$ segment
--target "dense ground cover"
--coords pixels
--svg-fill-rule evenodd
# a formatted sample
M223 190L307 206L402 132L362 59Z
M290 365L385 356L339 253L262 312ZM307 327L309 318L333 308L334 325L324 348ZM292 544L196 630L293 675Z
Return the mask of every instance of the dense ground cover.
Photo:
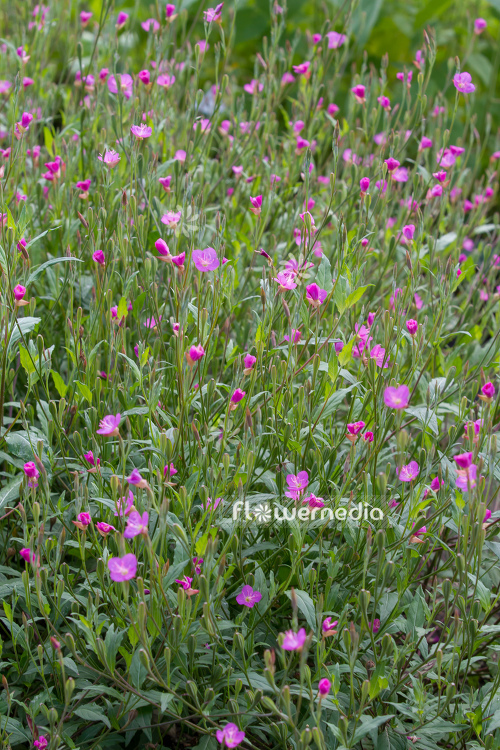
M497 444L500 270L497 201L500 143L484 110L485 83L462 60L496 59L490 25L473 16L438 85L432 75L437 51L434 28L424 31L410 65L399 67L388 85L388 58L376 67L356 48L360 27L355 8L344 7L292 40L285 9L273 3L267 21L271 32L253 52L254 78L240 74L231 57L239 21L231 6L114 10L109 3L93 13L56 3L2 11L5 23L0 72L0 319L0 542L0 738L3 746L86 749L215 747L372 749L500 747L499 645L500 591L497 496L500 465Z

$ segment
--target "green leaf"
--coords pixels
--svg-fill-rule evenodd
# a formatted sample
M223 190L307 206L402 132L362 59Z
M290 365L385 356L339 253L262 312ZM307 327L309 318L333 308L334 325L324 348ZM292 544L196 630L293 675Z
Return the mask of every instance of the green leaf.
M43 131L44 135L44 144L52 158L54 158L53 144L54 138L52 133L48 127L44 127Z
M428 0L425 6L416 14L414 21L414 28L416 29L422 27L431 20L441 15L455 0Z
M339 362L343 368L351 358L352 354L352 350L356 342L356 337L353 337L343 348L340 352L338 356Z
M23 318L17 318L13 325L13 328L9 342L8 351L23 337L34 330L37 324L41 322L41 318L28 316Z
M115 667L116 658L120 645L125 633L124 631L120 631L116 632L114 624L112 624L108 629L104 642L105 645L106 659L110 671L113 672Z
M19 497L19 489L22 481L22 477L17 477L9 483L0 489L0 510L6 505L15 500Z
M351 744L354 744L362 739L368 733L378 728L381 724L385 723L396 715L388 715L386 716L377 716L373 718L364 716L361 717L361 726L358 726L354 734Z
M12 214L9 208L7 206L6 210L8 219L7 220L7 224L9 229L13 230L15 233L16 229L16 225L13 218Z
M147 671L140 660L140 652L141 648L137 648L132 658L129 671L129 675L133 685L137 688L140 689L147 675Z
M309 594L304 591L296 589L294 592L296 597L298 609L302 612L309 626L312 630L316 631L317 627L316 612L314 603ZM287 591L286 594L290 600L292 595L291 591Z
M340 276L337 280L334 291L333 295L333 299L340 313L342 314L346 308L346 302L350 294L350 287L348 279L344 276Z
M374 285L368 284L357 289L350 293L345 301L345 309L348 309L358 302L364 294L367 288Z
M128 316L128 310L127 301L125 297L122 297L118 305L117 310L117 314L118 320L122 320L120 319L125 318Z
M79 707L73 711L74 714L88 722L101 722L105 724L108 729L111 729L111 725L109 720L107 716L97 708L93 708Z
M65 384L63 379L59 373L53 370L51 370L52 377L56 388L61 398L64 398L67 392L69 387Z
M29 375L36 372L36 367L31 356L24 346L20 345L19 349L20 355L20 361L22 366Z
M316 277L316 282L320 288L325 290L329 293L333 286L333 281L332 276L331 265L329 260L325 253L323 254L321 260Z
M78 389L83 397L90 403L88 404L92 404L92 393L89 387L79 381L75 381L78 388Z
M31 273L27 280L25 285L27 287L47 268L55 264L60 263L72 261L77 262L82 262L84 260L73 257L62 256L64 257L52 258L42 264Z

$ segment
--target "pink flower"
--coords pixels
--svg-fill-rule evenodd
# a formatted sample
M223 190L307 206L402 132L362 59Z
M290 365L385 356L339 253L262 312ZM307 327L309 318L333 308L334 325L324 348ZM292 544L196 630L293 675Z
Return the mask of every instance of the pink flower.
M431 139L425 136L421 139L419 146L419 151L422 151L426 149L432 148L433 143Z
M106 265L105 264L105 256L103 251L101 250L96 250L98 251L94 252L92 257L95 262L102 266Z
M473 455L471 451L466 453L460 454L454 456L454 460L461 469L465 469L469 468L472 464Z
M407 329L411 336L412 336L416 335L418 328L418 322L412 319L407 319L406 324Z
M92 16L92 12L82 11L80 14L80 19L82 27L85 28L89 22Z
M363 430L365 426L365 422L361 420L356 422L347 424L347 428L349 435L355 436L356 435Z
M315 496L312 492L311 494L304 498L302 502L304 504L308 504L310 509L321 508L325 506L323 498Z
M298 65L294 65L292 66L295 73L299 75L304 75L308 73L310 66L310 61L306 61Z
M28 562L34 563L36 558L35 559L35 554L28 548L22 548L19 553L22 559Z
M132 511L127 520L127 525L123 533L124 538L129 539L134 538L139 535L148 536L148 528L149 516L147 512L145 512L141 515L138 511Z
M117 17L117 20L115 25L118 30L124 27L125 24L129 17L129 16L126 12L120 11Z
M331 615L323 620L322 626L322 630L324 637L329 636L335 634L336 632L334 629L337 624L338 624L338 620L332 621Z
M283 86L292 83L296 80L292 73L286 71L282 77L281 82L282 87Z
M246 375L250 374L257 360L255 356L248 354L244 357L244 374Z
M439 477L435 476L432 480L430 484L430 488L435 492L439 491L440 487L445 485L444 484L444 480L440 482Z
M249 585L244 585L240 593L236 596L236 600L238 604L251 608L256 604L262 599L262 595L259 591L255 590Z
M146 21L141 23L141 27L147 32L152 30L155 34L160 28L160 23L155 19L151 18L146 20Z
M170 88L174 84L176 79L174 75L163 74L158 76L157 81L157 85L158 85L166 89Z
M483 30L487 27L487 23L485 19L481 18L477 18L474 22L474 30L477 35L481 34Z
M135 125L131 126L131 132L138 140L142 140L148 138L152 135L152 128L143 123L139 125Z
M331 683L329 679L325 678L324 678L320 680L318 684L318 688L319 694L323 697L327 696L329 694L331 687Z
M278 272L278 274L274 279L279 285L282 290L290 290L298 287L294 280L296 275L292 272L286 271Z
M292 343L297 343L300 341L301 337L301 331L298 329L293 329L292 327L291 333L292 339ZM290 342L290 337L287 333L285 336L284 334L283 340Z
M298 499L308 486L309 479L307 471L300 471L297 475L289 474L286 478L286 482L288 486L288 490L285 494L285 496L293 499Z
M186 161L187 154L185 150L180 149L175 152L174 156L174 160L182 162Z
M351 91L354 95L356 99L359 103L364 103L365 101L365 92L366 90L364 85L359 84L350 89L352 90Z
M419 467L416 461L412 461L407 465L403 465L400 470L397 466L396 468L396 472L401 482L410 482L418 476L419 472Z
M224 500L220 497L213 500L211 498L207 498L206 504L202 502L202 506L205 511L209 510L212 511L216 509L223 501Z
M373 620L373 624L371 621L368 624L369 629L375 634L379 631L381 626L381 620L377 618Z
M246 393L242 390L238 388L236 388L231 397L230 402L233 406L237 404L245 397Z
M118 79L113 75L109 76L107 81L108 89L111 93L118 94L119 87L123 94L126 99L130 99L132 95L133 91L133 81L132 77L128 74L124 73L119 75Z
M389 111L391 110L390 99L386 96L378 96L377 101L384 110Z
M48 746L48 741L44 735L40 735L38 739L34 741L34 747L38 750L45 750Z
M475 86L472 82L471 76L468 72L464 72L455 74L453 81L455 87L459 92L464 94L473 93L475 90Z
M111 531L115 531L116 533L116 528L109 524L105 522L99 522L95 525L100 534L104 537L108 535Z
M258 80L252 79L250 83L243 86L244 90L248 93L252 95L258 94L258 93L263 91L264 84L259 82Z
M111 580L118 582L123 582L133 579L136 575L138 562L136 557L133 553L129 553L121 557L113 557L108 559L108 567Z
M25 463L23 468L26 477L36 480L39 476L39 472L34 461L30 461Z
M145 70L140 71L137 76L138 78L143 84L148 85L150 84L150 74L149 70L145 69Z
M423 302L421 298L418 294L419 293L415 293L414 297L415 305L417 309L418 310L422 309L423 305Z
M391 156L389 159L385 160L385 165L386 163L389 172L393 172L395 170L400 166L400 162Z
M251 206L250 211L256 215L256 216L260 216L262 207L262 195L257 195L259 196L253 197L250 196L250 200Z
M396 387L387 387L384 392L384 403L388 408L399 409L404 409L408 406L410 395L408 387L409 386L403 385Z
M190 590L193 579L192 577L184 576L183 579L175 579L175 582L179 583L180 586L185 590Z
M176 7L172 4L167 4L166 7L166 20L169 21L173 20L176 17L175 12Z
M456 487L463 490L467 491L469 488L473 489L477 484L477 466L472 462L469 466L457 470ZM457 457L454 458L457 460Z
M326 33L328 40L328 49L337 49L341 47L345 42L347 38L346 35L338 33L339 32L333 31Z
M206 23L218 22L221 18L222 10L224 3L220 3L214 8L210 8L206 11L204 11L204 19Z
M313 306L314 308L318 308L325 300L327 296L327 291L322 289L315 283L314 283L306 287L306 298L307 302Z
M488 400L492 399L495 395L495 389L494 385L490 382L488 382L482 387L481 391L484 397Z
M26 288L19 284L14 287L13 292L14 298L18 301L22 300L26 293Z
M168 177L163 177L159 178L159 181L163 188L166 192L170 192L170 188L171 184L172 176L166 176Z
M370 184L370 179L367 177L363 177L360 181L360 189L362 193L366 193L368 191Z
M296 633L291 630L286 631L283 639L282 646L283 650L290 651L297 651L302 649L306 640L306 632L304 628L302 628Z
M175 228L179 222L182 214L181 210L177 211L178 212L173 211L169 211L160 218L161 222L167 226Z
M373 442L374 438L374 433L371 431L366 431L368 432L364 433L363 438L365 441L370 443Z
M112 168L118 164L121 157L115 150L105 151L104 158L100 153L97 159Z
M220 264L215 248L209 247L204 250L193 250L192 257L193 261L198 271L203 272L214 271Z
M189 350L186 355L186 358L193 363L201 359L205 355L205 351L202 345L196 346L191 346Z
M164 257L171 258L169 248L166 242L161 238L160 238L155 241L155 247L159 254Z
M402 231L403 235L407 240L412 241L414 237L415 229L415 225L411 224L404 226Z
M239 729L237 725L233 723L227 723L222 730L217 730L216 735L217 741L227 748L233 748L241 744L245 737L245 732Z
M117 508L114 512L114 515L119 517L128 516L134 508L133 504L134 502L134 496L131 490L129 490L127 497L123 496L117 502Z
M115 436L119 434L119 426L121 419L120 412L116 416L112 415L106 415L100 422L99 428L96 432L101 435L110 436Z
M90 451L84 454L84 458L91 466L95 467L96 465L96 461L94 457L94 455L92 451ZM100 459L98 457L97 461L97 465L101 464L100 463Z
M92 519L90 513L86 512L80 512L77 517L77 521L73 521L74 525L75 525L82 530L85 530L90 524Z

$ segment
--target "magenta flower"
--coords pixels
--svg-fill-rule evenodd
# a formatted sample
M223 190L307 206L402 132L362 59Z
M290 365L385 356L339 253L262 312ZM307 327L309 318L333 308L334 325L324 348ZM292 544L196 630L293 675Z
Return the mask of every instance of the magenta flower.
M363 177L360 181L360 187L361 193L365 193L368 191L370 184L370 179L367 177Z
M474 22L474 30L477 35L481 34L483 30L487 27L487 23L485 19L481 18L477 18Z
M297 287L297 285L294 280L296 275L294 273L287 271L280 271L274 279L279 285L282 290L291 290Z
M188 362L192 363L199 360L205 355L205 351L202 345L197 346L192 346L186 355Z
M326 33L328 40L328 49L337 49L341 47L345 42L347 38L346 35L338 33L339 32L333 31Z
M126 480L129 484L134 486L138 486L144 481L141 475L135 467L132 471L130 476L126 478Z
M141 515L138 511L132 511L127 520L127 525L123 534L124 538L129 539L133 538L139 535L148 536L148 528L149 516L147 512L145 512Z
M164 257L169 258L171 258L169 248L166 242L161 238L160 238L155 241L155 247L159 254Z
M370 443L373 442L374 438L374 433L371 431L367 431L362 436L365 441Z
M198 271L203 272L214 271L220 264L215 248L209 247L204 250L193 250L192 257L193 261Z
M118 164L121 158L119 154L115 150L105 151L104 157L99 153L98 160L103 162L106 165L112 168Z
M49 742L45 736L41 735L38 739L34 741L34 747L38 750L45 750L48 746Z
M165 479L173 476L178 473L178 472L177 468L176 470L173 463L170 463L170 465L165 465L163 474Z
M411 336L413 336L417 333L418 327L418 322L412 319L407 319L406 324L407 329Z
M115 25L117 29L119 29L123 28L126 23L127 19L128 20L129 16L128 14L122 11L120 11L117 17L117 20Z
M404 226L402 232L403 235L407 240L412 241L414 237L415 231L415 225L411 224Z
M395 387L390 386L385 389L384 394L384 403L388 408L399 409L404 409L408 406L410 395L408 386L402 384L401 386Z
M80 523L84 526L87 527L91 522L91 517L90 513L86 512L82 512L78 514L77 518Z
M116 416L112 415L106 415L100 422L99 428L95 433L106 436L117 436L119 433L119 426L121 419L120 412Z
M390 99L386 96L381 96L377 97L377 101L384 110L389 111L390 111L391 107Z
M249 375L252 370L257 360L253 355L247 354L244 358L244 374Z
M117 508L114 512L114 515L119 517L128 516L130 512L134 510L134 496L131 490L129 490L127 497L123 496L117 502Z
M108 559L108 567L111 580L118 582L123 582L133 579L136 575L138 562L136 556L132 553L128 553L121 558L119 557L113 557Z
M373 620L373 624L371 621L368 624L369 629L375 634L379 631L381 626L381 620L377 618Z
M26 477L29 478L28 487L33 488L37 488L38 484L37 480L40 475L35 463L32 461L25 463L23 468Z
M397 466L396 468L396 472L401 482L410 482L418 476L419 472L419 467L416 461L412 461L407 465L403 465L400 470Z
M314 283L306 287L306 298L307 302L313 306L314 308L318 308L325 300L327 296L327 291L322 289L315 283Z
M206 23L218 22L221 18L222 10L224 3L220 3L214 8L210 8L206 11L204 11L204 19Z
M472 82L471 76L468 72L464 72L455 74L453 81L455 87L460 93L464 94L473 93L475 90L475 86Z
M176 8L174 4L167 4L166 7L166 20L168 21L172 21L176 16L175 12Z
M318 689L319 693L322 697L326 697L329 693L331 688L331 683L329 679L325 678L324 678L319 681L318 685Z
M159 181L163 188L166 192L170 192L172 178L173 177L169 175L169 176L159 178Z
M192 577L184 576L183 579L175 579L175 583L176 582L185 590L190 590L193 579Z
M236 596L236 600L238 604L251 608L256 604L262 599L262 595L259 591L255 590L249 585L244 585L240 593Z
M130 127L131 132L138 140L142 140L148 138L152 135L152 128L143 123L139 125L134 125Z
M94 455L92 451L88 451L90 452L84 454L84 458L91 466L95 467L96 465L96 461L94 457ZM98 457L97 461L97 465L101 464L100 463L100 459Z
M465 491L466 491L470 488L473 489L477 484L477 464L471 463L468 467L461 469L457 469L456 487Z
M149 70L146 69L141 71L137 74L138 79L144 84L147 85L151 84L150 83L150 74Z
M158 76L157 81L157 85L158 85L166 89L170 88L174 84L176 79L174 75L163 74ZM161 183L161 178L160 181Z
M365 422L361 420L353 423L348 423L347 426L348 433L353 436L357 435L357 434L363 430L365 426Z
M297 343L300 341L301 337L301 331L298 329L293 329L292 327L291 333L292 343ZM288 342L290 342L290 337L288 334L284 335L284 340Z
M296 633L291 630L285 632L283 641L281 645L282 645L283 650L290 651L297 651L302 649L306 640L306 630L302 628Z
M364 103L365 101L365 92L366 90L364 85L359 84L350 89L354 95L356 99L359 103Z
M217 741L228 748L233 748L241 744L245 737L245 732L239 729L237 725L233 723L229 723L224 726L222 730L217 730L216 735Z
M244 90L248 93L252 95L257 94L263 91L264 84L253 78L250 83L244 85Z
M92 16L92 12L82 11L80 14L80 19L82 27L83 29L88 24Z
M292 66L295 73L299 75L305 75L308 73L310 66L310 61L306 61L298 65L294 65Z
M169 227L176 227L180 220L182 214L180 210L176 212L174 211L169 211L161 217L160 221Z
M481 392L485 399L489 400L494 398L495 394L495 389L494 385L490 382L488 382L482 387Z
M146 20L146 21L141 23L141 27L147 32L152 30L155 34L160 28L160 23L155 19L151 18Z
M35 554L28 548L22 548L19 553L21 557L25 562L29 562L34 563L35 561Z
M106 522L99 522L95 525L100 534L104 537L108 535L111 531L115 531L116 533L116 528Z
M286 482L288 486L288 490L284 495L293 499L298 499L308 486L309 481L308 472L304 470L295 475L291 474L287 475Z
M329 636L335 634L337 631L334 630L335 626L338 625L338 620L332 621L331 615L323 620L322 626L322 630L324 637Z
M386 163L389 172L393 172L395 170L400 166L400 162L391 156L389 159L385 160L385 165Z
M260 216L262 207L262 195L258 195L258 196L249 198L251 205L250 211L256 215L256 216Z
M105 256L103 251L101 250L96 250L98 251L94 252L92 257L95 262L102 266L106 265L105 264Z
M472 465L472 461L473 455L471 451L466 453L460 454L454 456L454 460L461 469L468 469Z
M308 504L310 509L325 507L325 503L323 502L323 498L315 496L312 492L307 497L303 499L302 504Z
M245 397L246 393L242 390L238 388L236 388L231 397L230 402L233 406L237 404Z
M219 497L212 501L212 499L211 498L207 498L206 504L202 502L202 506L205 511L210 510L215 510L219 505L223 501L221 497Z
M26 288L19 284L14 287L13 292L14 297L16 301L21 301L25 295L26 293Z

